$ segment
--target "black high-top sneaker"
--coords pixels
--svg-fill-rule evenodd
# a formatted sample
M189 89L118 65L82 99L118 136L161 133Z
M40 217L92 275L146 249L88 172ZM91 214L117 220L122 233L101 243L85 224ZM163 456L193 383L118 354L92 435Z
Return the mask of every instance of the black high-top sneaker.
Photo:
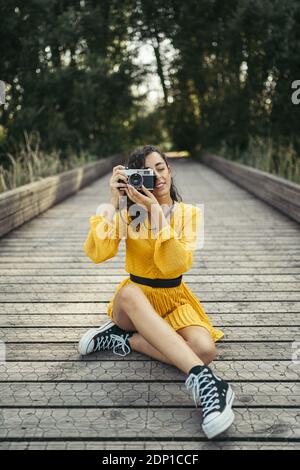
M113 321L110 320L98 328L94 328L87 331L81 338L78 345L78 350L81 355L86 355L94 352L106 350L113 350L114 353L118 355L125 356L131 352L131 348L127 339L133 335L133 332L125 331L117 326ZM123 352L116 352L118 348Z
M226 430L234 421L234 414L231 408L235 395L230 385L226 382L214 374L208 366L204 365L200 365L192 368L185 383L186 389L192 389L194 401L197 408L197 403L202 404L203 416L202 428L207 437L210 439Z

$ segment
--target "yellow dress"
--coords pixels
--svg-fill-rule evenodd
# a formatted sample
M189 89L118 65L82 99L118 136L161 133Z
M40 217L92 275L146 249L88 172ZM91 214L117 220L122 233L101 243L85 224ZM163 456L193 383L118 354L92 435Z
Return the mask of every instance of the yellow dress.
M140 231L131 230L126 208L116 212L111 223L104 215L94 215L89 218L90 229L83 246L85 254L95 263L100 263L113 257L117 254L120 241L125 237L126 249L126 255L125 268L126 272L139 276L150 278L175 278L187 271L191 268L193 261L193 254L196 246L197 232L196 228L200 218L200 211L198 207L181 202L177 202L168 225L160 230L156 236L152 236L151 225L147 218L140 225ZM153 287L135 283L128 277L118 285L114 294L108 305L107 312L108 316L112 319L113 301L118 291L129 282L138 285L142 290L158 314L176 330L189 326L195 325L205 327L210 333L215 342L224 336L223 332L213 327L200 302L183 280L179 286L169 288Z

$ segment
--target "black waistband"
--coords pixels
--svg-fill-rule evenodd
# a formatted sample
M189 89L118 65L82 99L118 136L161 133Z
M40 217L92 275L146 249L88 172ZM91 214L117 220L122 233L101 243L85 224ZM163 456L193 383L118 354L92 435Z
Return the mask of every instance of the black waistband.
M181 284L182 276L182 275L176 278L168 279L162 279L156 278L154 279L137 276L130 273L130 279L134 282L141 284L147 285L153 287L175 287Z

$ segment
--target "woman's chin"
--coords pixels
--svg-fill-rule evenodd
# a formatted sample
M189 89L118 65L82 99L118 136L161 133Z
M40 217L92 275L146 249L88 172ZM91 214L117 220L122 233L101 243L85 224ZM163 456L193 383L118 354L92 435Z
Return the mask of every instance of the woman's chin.
M163 198L170 193L166 190L162 191L153 192L154 195L158 201Z
M167 191L166 188L162 188L161 190L159 189L155 189L153 190L153 194L156 196L164 195Z

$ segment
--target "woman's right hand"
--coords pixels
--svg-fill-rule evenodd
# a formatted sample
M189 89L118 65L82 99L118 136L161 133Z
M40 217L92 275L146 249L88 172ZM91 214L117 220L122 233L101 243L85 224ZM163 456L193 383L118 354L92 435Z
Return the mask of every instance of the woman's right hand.
M114 167L113 166L113 171L112 175L110 179L110 187L112 196L112 200L115 206L118 207L119 201L119 197L126 195L125 188L127 188L127 184L128 178L124 171L125 167L122 165L118 165ZM123 180L121 182L117 181L119 180Z

